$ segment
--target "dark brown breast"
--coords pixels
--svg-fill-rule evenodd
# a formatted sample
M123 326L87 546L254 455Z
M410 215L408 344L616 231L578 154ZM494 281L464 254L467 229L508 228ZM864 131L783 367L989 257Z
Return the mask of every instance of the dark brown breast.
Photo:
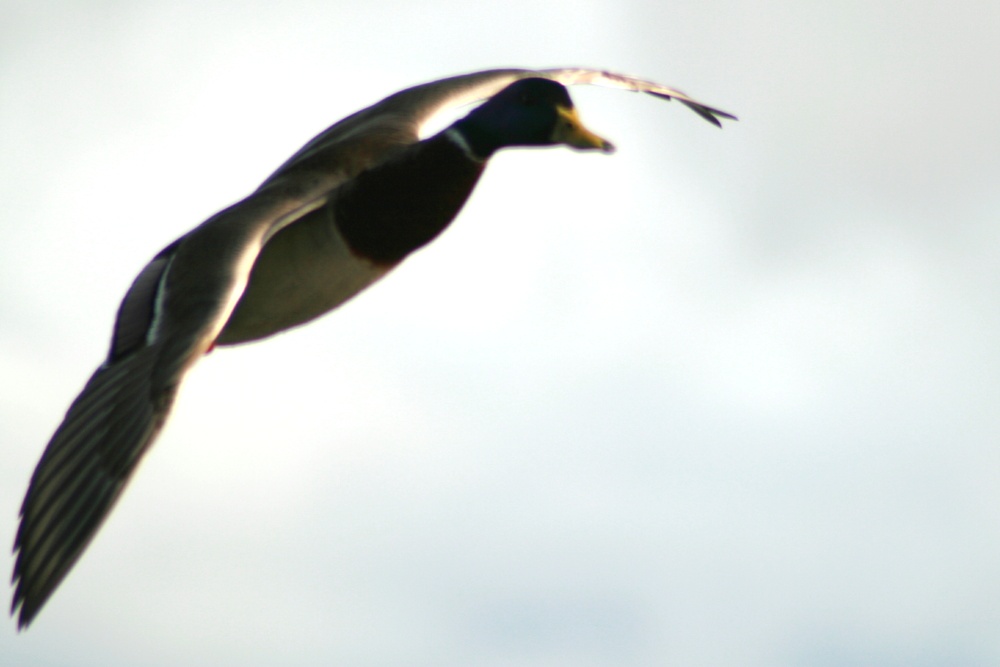
M334 218L341 233L354 253L382 265L393 265L438 236L458 214L482 174L485 163L472 160L446 135L441 134L414 145L386 163L359 174L355 179L341 187L334 203Z

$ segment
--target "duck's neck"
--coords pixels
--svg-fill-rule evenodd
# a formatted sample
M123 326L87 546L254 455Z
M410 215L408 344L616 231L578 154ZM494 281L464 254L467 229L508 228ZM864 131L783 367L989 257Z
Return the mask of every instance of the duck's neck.
M471 159L482 161L488 160L495 152L506 145L499 134L477 120L475 112L455 123L447 131L463 148Z
M458 214L484 170L486 161L475 157L469 146L457 140L449 130L408 148L387 162L364 172L342 187L334 206L335 222L342 235L356 254L383 265L393 265L438 236Z

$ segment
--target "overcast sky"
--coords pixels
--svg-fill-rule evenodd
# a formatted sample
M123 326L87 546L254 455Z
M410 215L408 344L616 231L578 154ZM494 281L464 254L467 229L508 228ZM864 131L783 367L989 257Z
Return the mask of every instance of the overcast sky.
M104 355L116 307L135 274L164 245L248 192L307 140L334 121L403 87L455 73L502 66L597 66L660 80L741 117L720 132L680 105L608 89L572 89L585 123L620 147L611 157L560 150L509 151L498 156L455 226L379 284L322 321L261 343L216 351L188 377L168 426L90 549L26 634L0 623L0 664L31 667L281 665L534 667L984 665L1000 664L1000 234L1000 4L994 2L665 2L617 0L470 2L13 2L0 0L0 411L0 542L13 541L17 509L34 465L69 404Z

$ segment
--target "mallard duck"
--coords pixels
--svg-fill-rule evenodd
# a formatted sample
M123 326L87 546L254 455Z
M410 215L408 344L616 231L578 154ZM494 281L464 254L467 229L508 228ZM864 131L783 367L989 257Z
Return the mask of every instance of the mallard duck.
M338 122L305 145L248 197L215 215L159 252L141 271L120 303L108 354L73 403L46 448L30 480L15 541L14 592L11 614L17 613L19 630L29 625L86 548L118 498L135 467L164 425L183 377L194 364L215 347L254 341L305 323L333 309L385 275L411 253L436 238L458 214L495 152L506 147L565 145L575 149L611 152L614 146L583 126L564 85L596 83L678 100L715 125L734 116L698 102L669 87L625 75L588 69L515 70L501 69L452 77L405 89ZM419 130L440 112L481 99L487 100L448 128L421 141Z

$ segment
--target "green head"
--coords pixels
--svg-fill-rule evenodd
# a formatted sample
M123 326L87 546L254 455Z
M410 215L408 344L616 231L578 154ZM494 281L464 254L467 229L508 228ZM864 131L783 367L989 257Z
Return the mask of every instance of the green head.
M607 153L613 152L614 147L611 143L586 129L582 124L565 87L554 81L538 78L526 78L512 84L495 95L452 126L463 138L476 156L485 159L501 148L515 146L539 146L564 145L583 150L600 150Z

